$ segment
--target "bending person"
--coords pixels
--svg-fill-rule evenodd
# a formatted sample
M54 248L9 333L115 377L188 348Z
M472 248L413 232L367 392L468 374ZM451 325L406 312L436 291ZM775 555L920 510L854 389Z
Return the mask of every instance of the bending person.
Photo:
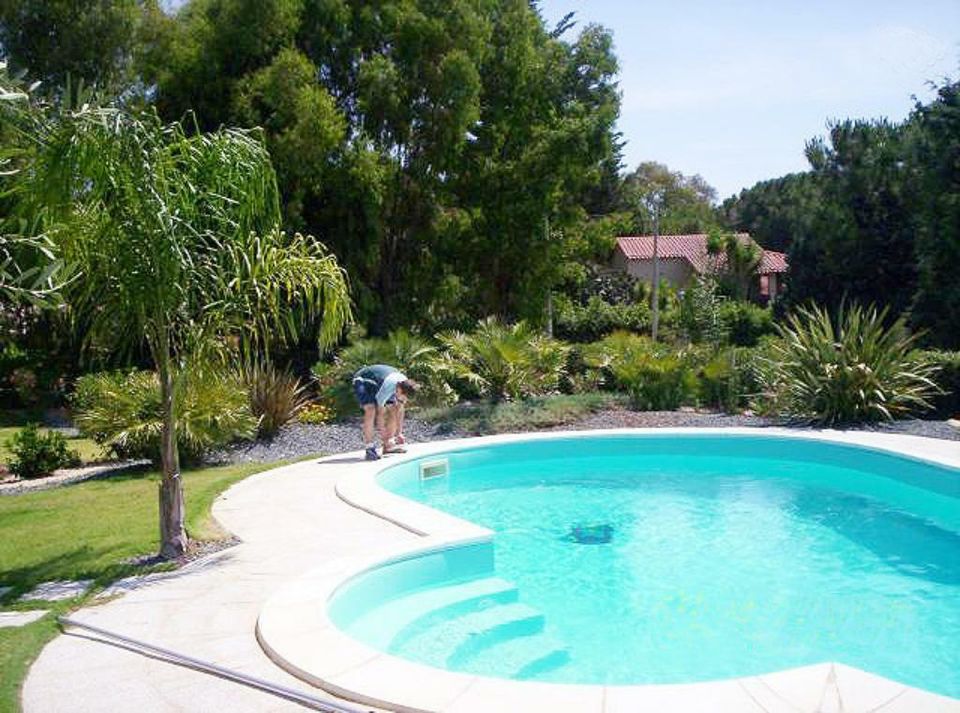
M418 390L418 385L393 366L378 364L363 367L354 374L352 383L355 394L363 411L363 422L362 431L366 460L376 460L381 457L377 452L375 440L375 431L380 430L383 454L403 453L405 441L403 430L406 401Z

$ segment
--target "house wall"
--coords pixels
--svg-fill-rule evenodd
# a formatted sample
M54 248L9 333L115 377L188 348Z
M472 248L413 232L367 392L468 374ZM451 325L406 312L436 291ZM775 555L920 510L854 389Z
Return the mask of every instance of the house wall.
M679 288L687 286L691 280L694 270L686 259L660 259L659 272L661 280L665 280L673 286ZM653 260L632 260L628 261L619 254L620 266L614 260L614 266L625 270L629 274L649 284L653 282Z

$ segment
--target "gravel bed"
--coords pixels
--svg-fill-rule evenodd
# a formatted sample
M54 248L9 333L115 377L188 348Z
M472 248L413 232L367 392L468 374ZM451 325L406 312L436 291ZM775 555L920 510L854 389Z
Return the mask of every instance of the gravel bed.
M637 428L660 427L767 427L778 426L802 430L815 428L809 425L785 422L781 420L753 415L735 415L689 411L653 412L639 412L622 409L613 409L592 414L574 424L562 426L555 430L570 429ZM887 423L856 426L850 430L857 430L912 435L949 440L960 441L960 430L951 426L945 421L908 419Z
M322 425L292 424L282 429L273 440L239 444L212 454L212 462L227 463L269 462L320 454L332 454L359 450L362 446L359 419L346 422ZM794 428L806 428L810 427L785 424L779 420L750 415L733 415L690 411L638 412L625 409L609 409L592 414L576 422L557 426L549 430L579 430L613 428L688 427L764 427L789 425ZM861 429L960 441L960 430L953 428L944 421L927 421L914 419L863 427ZM408 417L404 430L409 442L413 443L465 437L471 435L448 424L430 423Z
M362 446L361 419L323 425L293 424L284 427L273 439L239 444L211 455L212 462L250 463L255 462L269 462L319 454L332 454L360 450ZM423 442L462 437L466 434L445 424L434 424L407 417L404 426L404 434L410 443Z
M147 460L128 461L93 465L78 468L57 470L51 475L45 477L33 479L20 479L12 477L0 483L0 496L13 495L55 488L92 479L101 479L149 464Z

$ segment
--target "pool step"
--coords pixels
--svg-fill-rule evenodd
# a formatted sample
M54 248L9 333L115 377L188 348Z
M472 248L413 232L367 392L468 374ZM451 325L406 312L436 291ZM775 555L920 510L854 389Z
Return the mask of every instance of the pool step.
M419 631L395 651L438 666L456 668L481 650L503 640L539 633L543 630L545 622L544 617L538 610L517 602L495 605L440 622Z
M519 636L496 642L473 652L472 656L456 663L456 668L480 671L496 671L498 675L521 680L530 679L561 667L570 661L570 655L561 642L544 633L537 633L532 635Z
M384 603L356 621L352 627L358 637L378 647L395 649L420 632L442 621L485 609L498 604L515 602L519 597L516 585L494 576L467 582L418 591Z

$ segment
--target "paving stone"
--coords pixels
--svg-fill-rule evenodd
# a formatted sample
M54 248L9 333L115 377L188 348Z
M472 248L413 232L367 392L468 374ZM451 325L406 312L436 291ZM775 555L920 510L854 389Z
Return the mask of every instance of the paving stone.
M8 628L24 626L38 620L47 614L49 610L30 610L32 611L14 612L0 612L0 628Z
M94 580L81 580L79 581L53 581L44 583L40 585L20 598L21 601L32 601L36 600L51 601L55 601L67 599L81 595L89 589Z
M116 581L97 594L95 599L101 599L113 596L125 594L136 590L154 581L161 580L169 578L170 573L163 572L144 575L135 575L125 578Z

